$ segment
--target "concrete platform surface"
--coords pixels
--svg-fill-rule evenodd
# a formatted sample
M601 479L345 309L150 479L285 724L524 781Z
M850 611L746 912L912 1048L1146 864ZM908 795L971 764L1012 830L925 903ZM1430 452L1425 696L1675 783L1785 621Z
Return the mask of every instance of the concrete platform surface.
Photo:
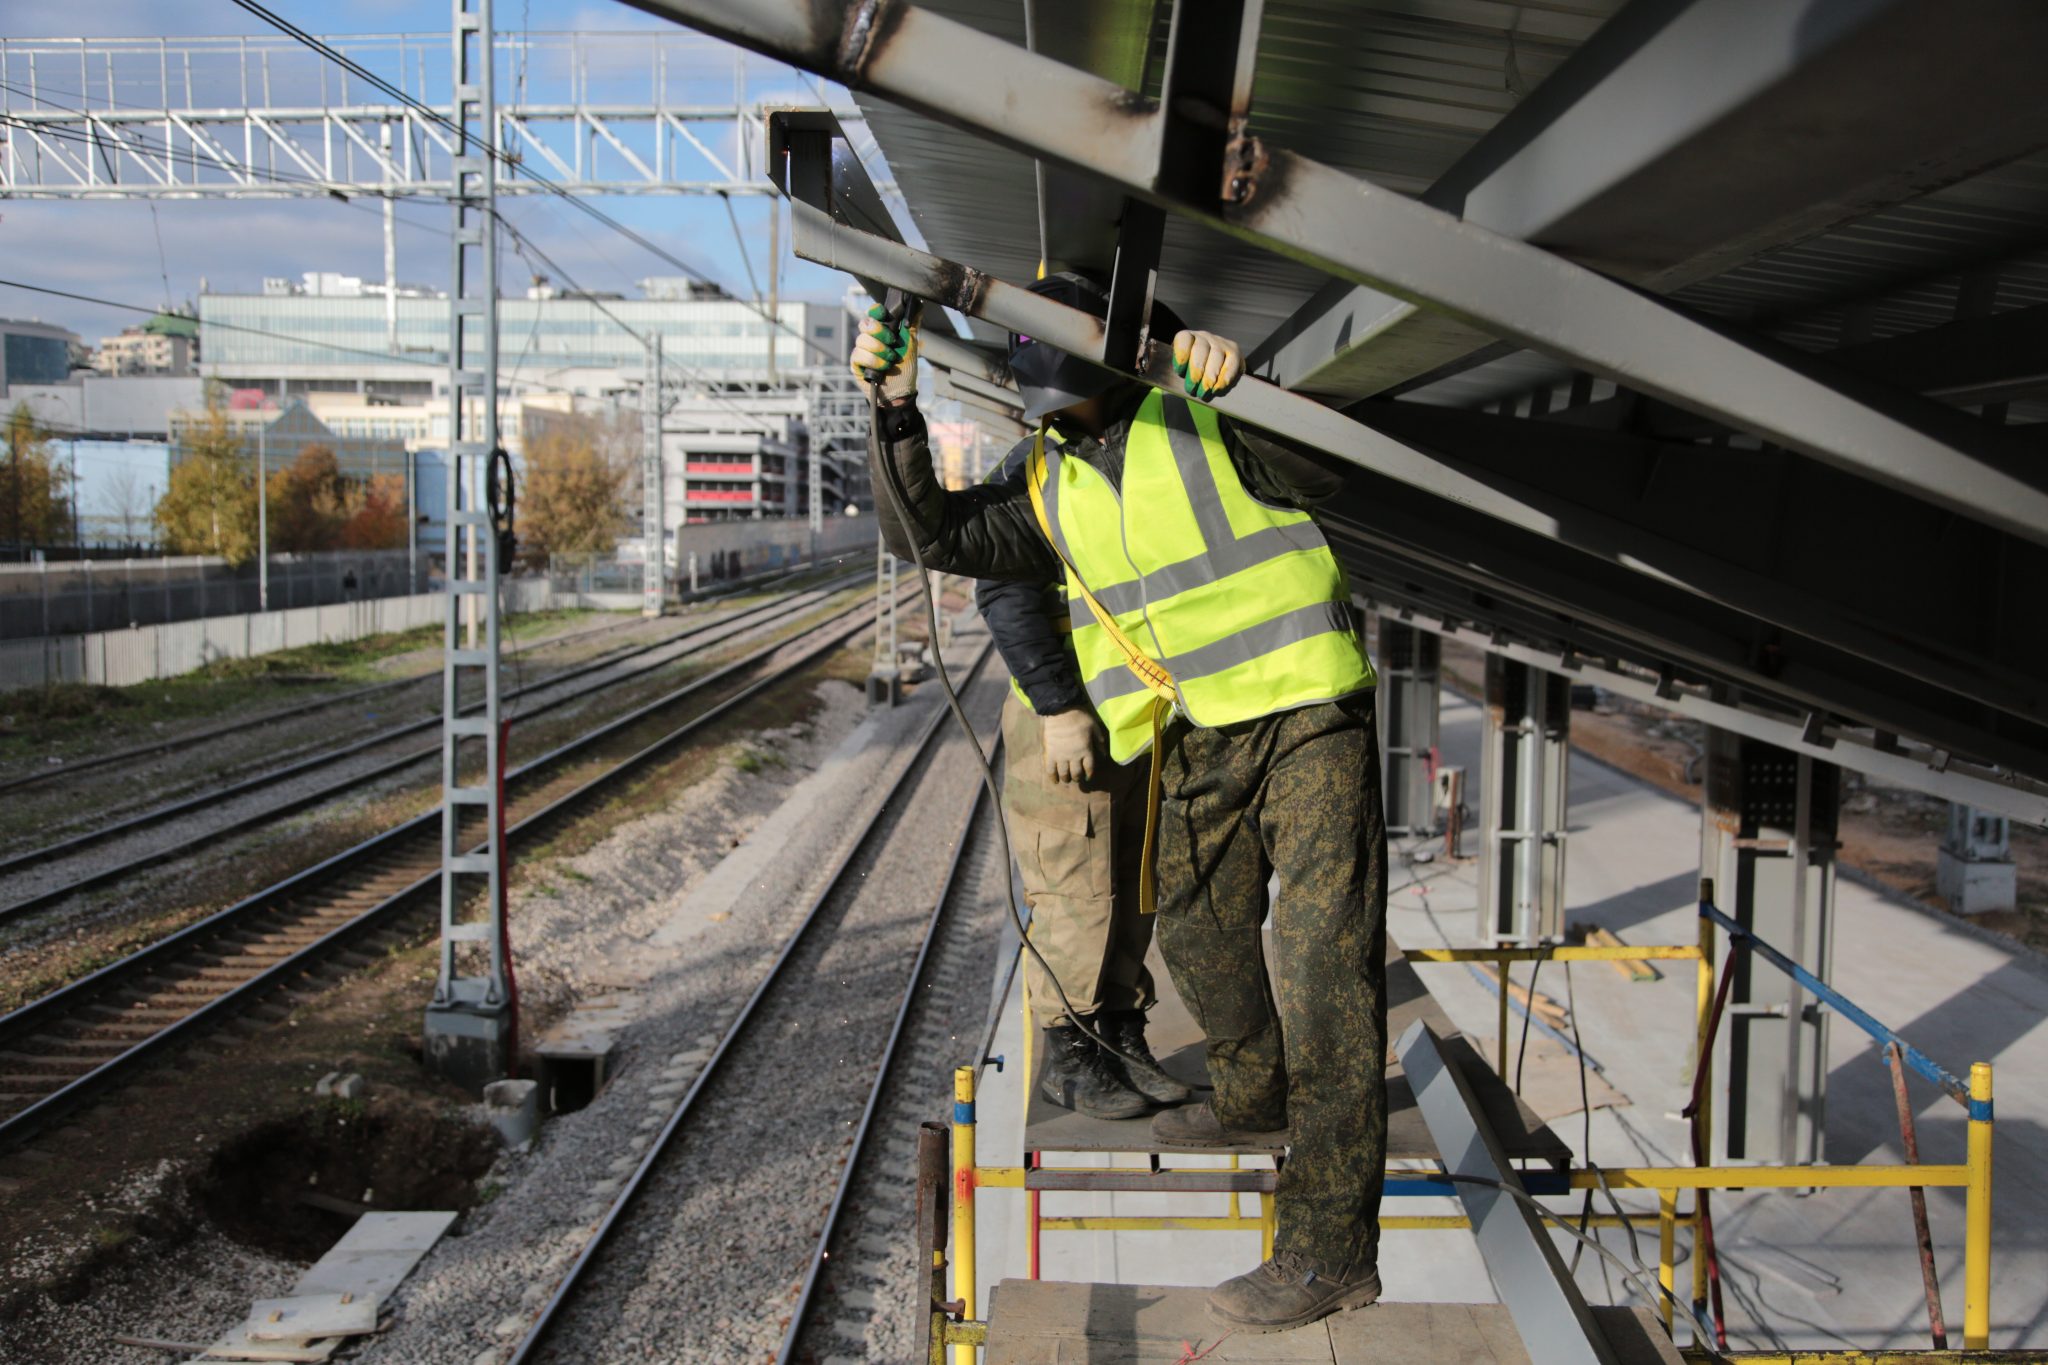
M1201 1289L1006 1280L995 1287L984 1365L1182 1365L1192 1359L1218 1363L1256 1362L1260 1365L1527 1365L1529 1358L1505 1308L1495 1305L1384 1302L1281 1333L1229 1332L1208 1316ZM1594 1318L1623 1365L1676 1365L1680 1358L1648 1312L1597 1307Z

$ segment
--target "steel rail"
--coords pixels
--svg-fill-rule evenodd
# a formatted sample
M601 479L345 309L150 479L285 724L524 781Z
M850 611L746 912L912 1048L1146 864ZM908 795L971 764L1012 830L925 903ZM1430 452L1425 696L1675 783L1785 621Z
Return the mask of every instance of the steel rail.
M443 717L434 715L403 727L260 774L0 862L0 875L55 858L247 793L441 725ZM507 699L545 690L624 661L742 621L763 611L767 617L746 622L739 634L783 619L770 609L788 608L787 615L795 615L828 599L836 589L828 589L807 603L793 604L788 600L757 607L658 641L621 651L505 693ZM341 780L209 830L204 837L211 839L237 834L322 803L435 756L438 747L401 756ZM180 845L146 853L0 908L1 924L95 888L184 855L190 850ZM529 719L665 667L733 638L726 636L554 698L514 715L511 720ZM463 707L463 715L480 710L480 703Z
M437 675L424 674L342 691L326 697L230 723L123 750L84 758L0 781L0 793L92 771L105 766L176 750L253 728L437 679ZM568 643L576 643L639 623L639 617L526 643L508 652L521 655Z
M942 884L905 987L867 1100L859 1120L831 1202L776 1357L776 1365L792 1365L815 1298L816 1285L837 1234L839 1219L859 1166L912 1013L922 994L918 989L948 909L959 888L957 884L975 828L988 806L986 786L979 785L956 837Z
M914 753L884 799L878 803L858 836L843 852L772 961L632 1173L566 1271L507 1361L507 1365L524 1365L534 1359L594 1263L690 1115L698 1099L715 1077L795 954L888 813L915 788L911 778L928 770L924 764L949 712L943 705L935 705L919 732ZM964 681L972 683L991 654L991 642L982 643ZM946 902L952 873L949 868L948 885L940 896L941 908ZM925 945L928 949L936 915L927 931ZM921 969L926 953L921 949L918 961ZM958 847L952 865L958 867Z
M0 1122L0 1150L8 1149L114 1083L160 1051L305 968L393 916L413 895L439 882L438 866L369 908L33 1104ZM156 970L188 950L253 917L282 896L315 888L321 881L355 867L409 835L436 833L441 813L435 809L369 839L0 1018L0 1046L89 1005L121 981ZM507 839L529 830L644 765L766 689L779 684L868 627L866 619L832 630L844 617L873 609L865 602L812 627L819 638L794 659L514 823L506 832ZM670 695L561 746L507 773L507 782L527 778L662 708L796 643L785 639L774 643Z

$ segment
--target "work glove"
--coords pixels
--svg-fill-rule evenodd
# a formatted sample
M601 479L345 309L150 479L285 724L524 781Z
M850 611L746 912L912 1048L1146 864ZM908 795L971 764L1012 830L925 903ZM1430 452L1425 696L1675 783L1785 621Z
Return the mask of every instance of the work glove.
M892 324L883 321L883 307L874 304L863 322L851 356L851 367L856 377L866 384L879 384L881 400L894 406L914 396L916 391L917 323L908 321Z
M1184 330L1176 333L1174 341L1174 364L1176 373L1182 377L1188 395L1199 400L1211 399L1231 387L1242 374L1241 351L1236 343L1213 333L1196 330Z
M1098 727L1092 708L1080 706L1041 717L1041 728L1045 772L1049 781L1057 784L1086 782L1093 779L1095 762L1095 745Z

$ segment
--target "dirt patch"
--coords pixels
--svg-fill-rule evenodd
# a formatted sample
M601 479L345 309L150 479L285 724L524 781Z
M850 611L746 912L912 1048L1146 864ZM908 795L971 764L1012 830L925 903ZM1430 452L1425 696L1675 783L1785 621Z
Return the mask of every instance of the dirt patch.
M500 1143L495 1131L403 1096L389 1096L367 1102L329 1100L295 1115L265 1122L217 1150L194 1185L194 1207L231 1239L257 1250L299 1258L317 1257L345 1231L358 1211L465 1210L477 1201L477 1182L493 1163Z

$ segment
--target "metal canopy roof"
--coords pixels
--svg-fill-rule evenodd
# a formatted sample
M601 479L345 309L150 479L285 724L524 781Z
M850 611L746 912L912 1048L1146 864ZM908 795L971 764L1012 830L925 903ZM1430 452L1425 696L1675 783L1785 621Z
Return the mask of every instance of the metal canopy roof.
M1345 468L1351 491L1324 518L1359 590L1394 610L1662 694L1722 725L2048 823L2048 650L2038 606L2048 592L2048 488L2039 422L2048 389L2048 89L2034 69L2048 42L2048 5L1992 0L1959 9L1940 0L1659 0L1569 5L1456 0L1188 5L1185 36L1168 0L866 0L638 0L634 3L845 82L856 98L937 263L834 237L833 255L892 283L914 279L999 326L1030 311L989 279L1026 282L1048 265L1151 264L1145 215L1164 212L1157 291L1189 320L1244 341L1262 377L1218 401L1226 412L1314 439ZM1087 321L1037 316L1030 330L1127 370ZM811 232L836 233L845 186L832 179ZM1281 400L1288 389L1342 408L1348 423Z

